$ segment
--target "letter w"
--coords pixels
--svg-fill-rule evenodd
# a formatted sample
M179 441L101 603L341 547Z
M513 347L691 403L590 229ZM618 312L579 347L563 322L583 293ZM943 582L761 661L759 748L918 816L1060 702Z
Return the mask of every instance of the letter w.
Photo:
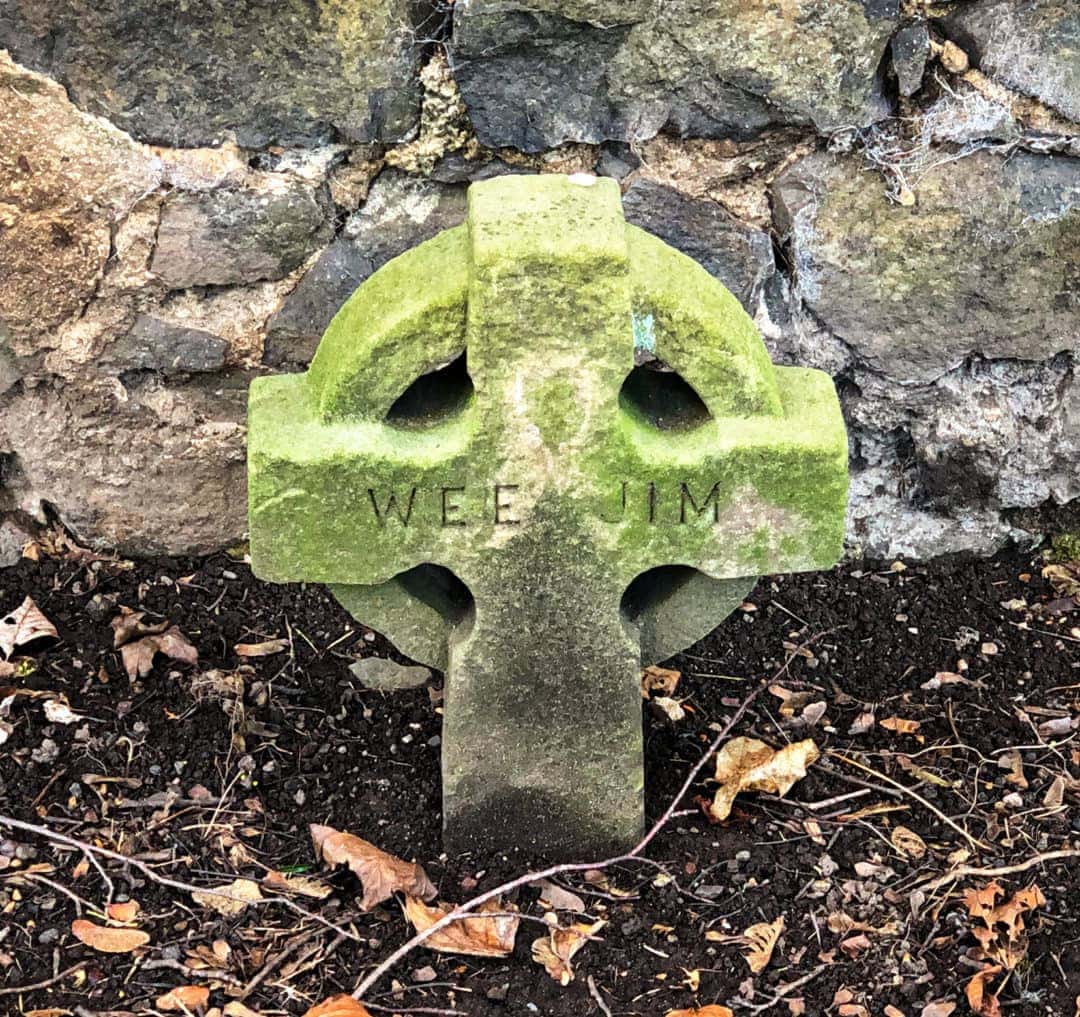
M380 525L384 525L391 512L395 514L403 526L407 526L410 520L417 489L413 487L410 491L404 513L400 508L396 493L391 490L387 496L385 509L380 510L374 489L367 489L375 516Z

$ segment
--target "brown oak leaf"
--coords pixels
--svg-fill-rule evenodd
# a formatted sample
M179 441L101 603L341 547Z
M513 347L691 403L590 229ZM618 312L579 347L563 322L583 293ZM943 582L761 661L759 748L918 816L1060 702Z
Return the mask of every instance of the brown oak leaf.
M565 928L559 927L552 928L548 935L534 940L531 949L533 960L542 965L551 977L565 987L575 978L570 960L597 932L607 924L605 920L599 920L591 924L579 922Z
M497 901L488 901L477 909L476 916L453 922L426 939L422 945L438 952L491 957L506 957L512 953L520 920L516 915L506 914L507 909ZM415 896L407 895L403 907L406 917L418 932L423 932L454 910L454 906L440 902L435 906L428 906Z
M987 965L970 980L965 988L965 994L971 1010L980 1017L1000 1017L1001 1011L999 1002L996 995L988 991L987 982L1004 971L1001 965Z
M0 650L5 658L9 658L16 647L29 643L40 638L58 638L58 633L55 627L41 611L28 595L20 606L0 620Z
M744 956L752 972L757 975L769 964L778 939L784 928L784 919L781 915L771 923L757 923L747 928L743 934L748 942L748 948Z
M720 785L709 810L712 818L717 821L727 819L736 796L740 791L762 791L784 796L806 773L807 767L819 758L820 753L815 743L809 739L793 743L777 750L756 739L737 737L726 743L717 753L714 780Z
M150 674L155 656L160 653L184 663L193 665L197 663L197 650L174 624L159 634L146 635L134 642L127 643L121 647L121 656L128 678L133 680L137 677L145 677Z
M311 824L310 831L316 854L331 868L345 863L361 882L363 887L362 910L368 911L398 891L427 900L433 898L438 892L419 863L409 863L376 847L359 837L327 826Z

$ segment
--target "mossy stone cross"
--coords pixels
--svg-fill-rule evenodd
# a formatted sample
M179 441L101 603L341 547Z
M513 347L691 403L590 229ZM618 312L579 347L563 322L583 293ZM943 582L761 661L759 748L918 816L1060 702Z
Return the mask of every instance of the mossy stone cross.
M694 262L623 220L618 186L608 179L554 176L505 176L470 187L467 220L389 263L362 285L332 321L306 374L261 378L252 385L249 412L249 510L253 569L266 580L325 582L355 618L385 633L406 654L447 671L442 744L444 834L449 850L484 845L579 858L635 842L644 821L639 668L692 644L741 601L759 573L828 568L841 549L847 482L845 431L831 379L817 371L773 366L753 324L729 292Z

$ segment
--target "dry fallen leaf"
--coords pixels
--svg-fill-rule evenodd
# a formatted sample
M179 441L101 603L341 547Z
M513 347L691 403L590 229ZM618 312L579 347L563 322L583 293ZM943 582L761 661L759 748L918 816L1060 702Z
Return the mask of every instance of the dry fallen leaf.
M545 879L538 884L541 890L540 898L541 902L555 909L582 913L587 909L581 897L574 893L556 885L549 880Z
M270 656L284 651L289 645L289 641L285 639L274 639L263 642L250 644L238 644L234 646L234 651L238 656L250 658Z
M57 699L49 699L42 705L46 719L50 723L58 723L62 725L69 725L84 720L82 716L73 712L69 705Z
M725 1006L717 1004L713 1004L700 1008L674 1010L668 1011L665 1017L734 1017L733 1011L729 1008Z
M1051 808L1056 808L1062 805L1067 784L1065 776L1059 774L1050 785L1045 794L1042 803L1044 807Z
M316 899L326 899L333 891L332 887L316 878L297 874L286 874L270 869L263 878L263 885L274 890L294 893Z
M564 986L568 985L574 978L571 959L597 932L607 924L605 920L599 920L591 924L585 923L575 923L567 928L552 928L548 935L533 941L531 950L533 960L542 965L550 976Z
M161 653L180 662L193 665L197 663L197 650L175 625L158 634L147 635L134 642L128 643L121 647L121 656L128 678L133 680L137 677L145 677L150 674L156 654Z
M686 712L682 705L675 699L665 696L660 696L652 699L651 704L653 708L664 716L669 721L674 723L685 719Z
M743 934L748 941L748 948L744 956L752 972L757 974L764 970L770 961L778 939L784 928L784 920L781 916L770 923L759 923L752 925L745 930Z
M650 666L643 669L641 673L641 692L643 698L648 698L651 692L658 692L665 696L672 696L681 677L681 672L656 666Z
M192 892L192 897L196 904L209 908L224 916L234 916L244 911L250 903L254 903L264 899L259 887L254 881L242 878L213 889L230 895L226 897L214 892Z
M129 953L148 944L151 937L144 931L126 928L108 928L97 925L85 919L76 919L71 926L71 931L81 942L95 950L107 953Z
M949 1017L956 1008L956 1003L952 1001L946 1001L942 1000L929 1003L921 1011L920 1017Z
M106 906L106 914L111 920L122 923L128 923L134 920L139 913L140 907L137 901L133 900L129 900L124 902L117 902L111 903Z
M365 1007L350 996L345 994L338 994L329 998L307 1010L303 1017L371 1017L370 1013Z
M814 742L809 739L790 744L777 751L757 739L738 737L725 744L717 753L714 780L720 784L710 808L711 817L719 822L726 819L730 813L736 795L741 791L764 791L784 796L798 780L805 776L807 767L819 758L820 753Z
M109 623L114 631L114 648L118 648L136 638L150 634L159 634L169 627L169 621L165 619L159 622L147 623L143 621L146 615L146 611L135 611L125 606L121 605L119 609L121 613Z
M310 830L316 854L330 867L345 863L361 882L363 887L362 910L368 911L398 891L427 900L433 898L438 893L423 869L418 863L409 863L376 847L363 839L327 826L312 824Z
M1000 1017L1000 1005L996 996L988 990L987 982L992 978L1001 973L1004 969L999 965L987 965L970 980L965 989L965 994L970 1008L979 1017Z
M5 658L9 658L16 647L29 643L40 638L58 638L58 633L55 627L40 610L28 595L20 606L0 620L0 648Z
M231 1000L225 1004L222 1012L224 1017L261 1017L258 1013L237 1000Z
M178 1011L184 1013L194 1013L197 1009L206 1007L209 1001L210 992L208 988L202 986L187 985L174 987L155 1001L155 1006L159 1009L165 1011Z
M1027 950L1027 940L1024 915L1045 905L1046 901L1039 887L1035 884L1015 894L1007 901L998 905L997 900L1005 894L1003 888L995 881L980 889L968 890L964 896L964 903L972 920L971 933L979 942L986 959L1011 972L1023 958Z
M1025 790L1029 785L1024 773L1023 762L1020 752L1015 749L1011 749L999 757L997 764L999 768L1010 771L1005 780Z
M476 917L453 922L424 941L424 947L440 952L477 956L506 957L512 953L520 919L515 915L506 915L507 908L497 901L489 901L477 908ZM422 932L453 911L454 907L441 902L435 906L428 906L412 895L407 895L403 907L406 917L418 932Z
M917 732L922 725L919 721L892 716L879 721L879 726L886 729L905 734L913 734Z
M915 832L903 826L896 826L892 832L890 839L893 846L902 856L917 860L925 856L927 847L922 838Z

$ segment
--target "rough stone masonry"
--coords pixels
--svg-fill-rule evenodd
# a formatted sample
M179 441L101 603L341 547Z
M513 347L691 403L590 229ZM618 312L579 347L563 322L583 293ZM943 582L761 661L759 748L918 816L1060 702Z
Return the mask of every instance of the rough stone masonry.
M331 323L307 372L255 381L249 411L249 511L254 569L266 580L326 582L355 617L381 630L407 653L447 670L443 747L444 825L448 848L522 847L555 856L626 847L642 832L641 667L699 638L740 601L758 574L829 567L841 552L847 487L847 438L832 380L821 371L773 367L754 325L733 296L696 263L623 219L618 185L589 176L511 176L471 186L467 221L388 263L356 291Z

